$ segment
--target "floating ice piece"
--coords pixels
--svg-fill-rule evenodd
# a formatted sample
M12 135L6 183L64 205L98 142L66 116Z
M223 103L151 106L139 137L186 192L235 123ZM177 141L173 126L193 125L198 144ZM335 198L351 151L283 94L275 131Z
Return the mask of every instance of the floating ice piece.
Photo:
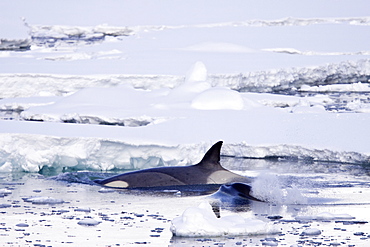
M356 218L348 214L333 214L326 212L322 212L324 213L320 213L316 216L318 220L322 220L337 219L352 219Z
M91 209L87 207L88 208L77 208L73 210L76 212L91 212Z
M78 224L81 225L90 226L94 226L100 224L101 222L95 220L90 218L86 218L84 219L79 221Z
M116 190L108 188L102 188L97 192L102 193L112 193L116 191Z
M327 212L323 212L316 215L302 216L297 216L296 219L299 220L329 220L346 219L354 219L356 218L348 214L334 214Z
M12 191L8 189L4 188L2 189L0 189L0 197L3 197L12 193Z
M314 235L319 235L321 234L321 230L320 230L316 228L309 228L305 230L302 232L302 235L311 235L309 236Z
M29 198L24 198L22 199L26 202L31 202L33 204L59 204L64 203L64 201L60 199L56 199L51 197L27 197Z
M278 246L278 242L270 241L265 241L267 242L263 242L262 245L265 246Z
M211 205L205 202L196 207L192 207L185 210L182 215L173 219L170 230L176 236L188 237L201 236L208 236L241 235L260 234L277 233L278 231L273 228L270 224L263 221L251 218L245 218L239 215L233 215L217 218L212 209Z

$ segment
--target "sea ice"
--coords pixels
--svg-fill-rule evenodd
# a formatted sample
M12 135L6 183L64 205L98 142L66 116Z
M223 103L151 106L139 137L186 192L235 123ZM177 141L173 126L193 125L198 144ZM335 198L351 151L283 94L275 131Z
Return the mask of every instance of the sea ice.
M97 192L102 193L111 193L116 192L116 190L108 188L102 188Z
M171 225L171 232L176 236L188 237L203 236L223 236L228 235L232 236L236 235L265 234L278 232L268 223L252 218L245 218L239 215L231 215L217 218L212 209L211 205L205 201L197 207L192 207L185 210L182 215L173 219Z
M207 69L204 63L200 61L198 61L190 68L186 76L186 79L184 79L188 82L199 82L206 81L207 79Z
M99 224L102 222L93 219L91 218L85 218L85 219L78 221L79 226L80 225L89 226L94 226Z
M318 86L314 86L302 85L302 86L299 91L308 92L369 92L370 88L369 84L358 82L359 83L345 84L323 85Z
M305 230L302 232L302 235L319 235L321 234L321 230L320 230L316 228L309 228Z
M3 197L12 193L12 191L6 188L2 188L1 190L0 188L0 197Z
M45 197L39 196L41 197L32 197L24 198L22 199L26 202L31 202L33 204L59 204L64 203L64 201L60 199L56 199L51 197Z
M232 110L242 110L244 107L244 103L243 98L240 93L230 89L226 88L219 87L215 87L205 91L201 93L192 100L191 106L196 109L203 110L223 110L227 109Z
M102 4L95 0L86 5L86 1L45 1L42 8L48 11L34 11L38 1L8 1L1 4L4 13L1 17L2 49L9 44L27 48L24 52L6 51L0 52L1 63L5 66L0 66L0 113L23 111L23 119L44 121L0 121L0 171L15 173L21 171L32 172L82 170L138 169L166 165L183 165L197 162L202 152L211 142L221 139L225 141L223 155L256 158L288 156L300 159L337 161L347 163L368 163L369 103L360 99L350 102L345 106L351 113L329 113L327 106L334 103L326 94L324 99L293 96L322 92L368 91L370 65L367 33L370 21L367 1L322 1L321 7L313 6L312 0L290 1L285 5L257 1L251 5L249 1L239 0L237 5L226 1L205 1L177 2L168 9L155 1L145 5L137 1L112 1ZM52 224L47 235L44 227L38 227L16 240L11 228L16 224L12 211L17 212L23 208L17 201L22 190L17 191L8 196L10 204L0 204L0 208L10 208L10 213L2 214L3 242L24 245L50 243L51 235L54 245L70 242L75 246L94 245L107 246L120 242L121 245L144 244L163 246L170 244L168 237L147 239L150 221L139 215L132 227L124 227L119 213L122 205L118 200L108 212L104 203L114 202L110 195L97 193L92 198L81 194L71 197L71 209L93 206L116 221L91 235L86 228L76 236L75 225L95 225L101 222L91 219L70 220L57 224L62 219L58 213L46 213L40 221L39 212L46 212L44 207L33 206L28 223L34 225ZM268 223L234 214L216 219L208 204L195 208L190 208L171 222L174 235L187 236L271 233L265 228ZM125 198L125 210L137 210L144 205L144 210L157 212L155 227L167 227L165 218L174 217L176 204L165 202L172 207L164 208L160 201L134 196L138 199ZM21 31L13 28L18 16L26 16L30 21L27 40L11 40L7 33ZM266 191L282 185L272 178L264 181L273 185L259 191L267 198L278 202L284 191L274 190L271 195ZM291 226L302 231L301 223L283 223L275 221L277 227L282 228L287 237L300 244L300 237L285 231ZM315 219L350 218L348 215L314 214ZM208 68L200 61L186 77L182 76L184 68L199 59L204 61ZM54 198L38 197L27 200L43 203L63 201ZM286 199L300 199L299 190L287 190ZM128 238L115 241L116 233L113 228L122 230ZM183 201L175 198L181 206L194 205L194 197ZM334 223L321 225L322 231L330 235ZM347 242L349 234L341 233L336 241ZM264 244L276 245L276 241L265 238ZM241 245L248 241L243 237L234 239ZM133 86L131 90L120 90L126 84ZM328 177L332 168L322 168ZM364 229L354 234L366 237ZM20 186L28 192L34 187ZM64 187L61 183L59 190L63 196ZM315 205L306 209L317 212ZM282 217L290 215L289 209ZM97 192L88 188L87 193ZM60 208L59 213L69 212ZM355 204L355 210L362 207Z
M335 214L327 212L321 212L316 215L298 216L295 218L298 220L329 220L346 219L352 219L356 218L348 214Z
M85 207L80 207L73 210L76 212L87 212L85 213L91 212L91 209L88 207L83 208Z

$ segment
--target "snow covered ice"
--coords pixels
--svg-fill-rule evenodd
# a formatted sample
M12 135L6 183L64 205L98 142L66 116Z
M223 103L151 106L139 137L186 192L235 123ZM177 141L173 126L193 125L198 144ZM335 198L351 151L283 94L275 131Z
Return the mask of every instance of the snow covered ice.
M321 244L367 246L370 234L368 212L369 181L368 177L370 122L370 52L368 41L370 22L368 1L286 1L282 2L237 0L232 2L198 1L80 1L72 3L64 1L42 2L32 0L3 2L0 9L0 204L1 242L23 246L41 244L53 246L74 245L138 245L163 246L241 245L294 246L314 245L321 238ZM186 197L181 191L169 190L160 196L106 189L94 185L93 180L124 170L136 170L161 166L177 166L197 163L211 144L223 139L222 166L254 179L252 186L254 195L271 202L265 206L233 209L221 207L221 218L216 218L204 202L208 197ZM270 225L277 226L282 235L270 235ZM18 224L28 224L20 230L14 228ZM19 215L28 215L27 220L19 220ZM187 239L177 236L198 236ZM26 233L19 239L19 232Z
M212 86L204 63L197 62L184 81L174 88L148 89L138 89L128 85L121 85L113 87L86 87L66 96L49 97L9 98L0 100L0 106L3 111L20 111L18 119L27 121L2 121L2 171L14 169L28 171L38 171L45 166L53 166L57 168L74 167L101 170L108 170L118 168L144 168L136 163L140 159L149 166L155 166L163 164L190 164L200 158L201 153L197 144L212 141L225 140L224 154L241 157L294 156L294 157L356 163L368 163L367 147L363 144L367 138L368 104L362 101L355 109L355 100L347 103L350 108L363 113L361 114L342 112L338 115L327 107L336 100L324 95L300 96L261 93L239 92L224 86ZM348 142L348 138L356 135L356 142ZM353 84L352 87L364 88L363 84ZM184 132L197 134L184 136ZM346 125L346 135L341 131ZM147 147L153 151L147 152Z
M231 236L240 235L250 235L274 233L278 232L272 225L257 219L249 218L244 218L237 215L233 215L217 218L212 209L211 205L206 202L196 207L186 209L181 216L173 219L172 221L171 230L175 236L184 236L189 237L204 236L202 237L211 236L223 236L227 235Z

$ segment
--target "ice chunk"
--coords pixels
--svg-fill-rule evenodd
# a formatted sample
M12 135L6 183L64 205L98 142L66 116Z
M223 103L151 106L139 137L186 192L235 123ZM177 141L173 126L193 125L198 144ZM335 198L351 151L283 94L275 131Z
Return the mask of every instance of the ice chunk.
M79 225L90 226L95 226L101 223L101 222L98 221L90 218L86 218L84 219L79 221L78 223Z
M84 208L77 208L73 210L76 212L87 212L87 213L91 212L91 209L88 207Z
M266 246L278 246L278 242L272 241L266 241L261 243L263 244L261 245Z
M33 204L59 204L64 203L64 201L60 199L56 199L51 197L29 197L27 198L23 198L23 200L27 202L31 202Z
M196 207L192 207L185 210L182 215L173 219L170 229L175 236L189 237L200 236L213 236L236 235L261 234L265 234L277 232L272 226L265 222L252 218L245 218L239 215L231 215L217 218L212 209L211 205L205 202Z
M108 188L102 188L97 192L102 193L112 193L116 191L116 190Z
M302 232L302 235L311 235L309 236L314 235L319 235L321 234L321 230L320 230L316 228L309 228L305 230Z
M329 220L346 219L352 219L356 218L348 214L334 214L327 212L323 212L316 215L298 216L295 218L298 220Z
M4 188L0 189L0 197L3 197L12 193L12 191L8 189Z
M316 215L316 219L319 220L326 220L343 219L354 219L354 217L348 214L334 214L326 212L322 212L324 213L320 213Z

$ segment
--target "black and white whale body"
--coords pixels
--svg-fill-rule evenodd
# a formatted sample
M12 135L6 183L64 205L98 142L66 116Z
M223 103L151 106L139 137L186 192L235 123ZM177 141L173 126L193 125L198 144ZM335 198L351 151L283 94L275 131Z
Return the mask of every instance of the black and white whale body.
M236 182L250 182L248 178L229 171L220 165L220 151L223 142L219 141L212 146L206 153L203 158L198 164L194 165L179 167L165 167L153 168L137 171L125 173L102 180L98 180L97 183L107 187L118 188L138 188L163 187L197 185L219 185Z

